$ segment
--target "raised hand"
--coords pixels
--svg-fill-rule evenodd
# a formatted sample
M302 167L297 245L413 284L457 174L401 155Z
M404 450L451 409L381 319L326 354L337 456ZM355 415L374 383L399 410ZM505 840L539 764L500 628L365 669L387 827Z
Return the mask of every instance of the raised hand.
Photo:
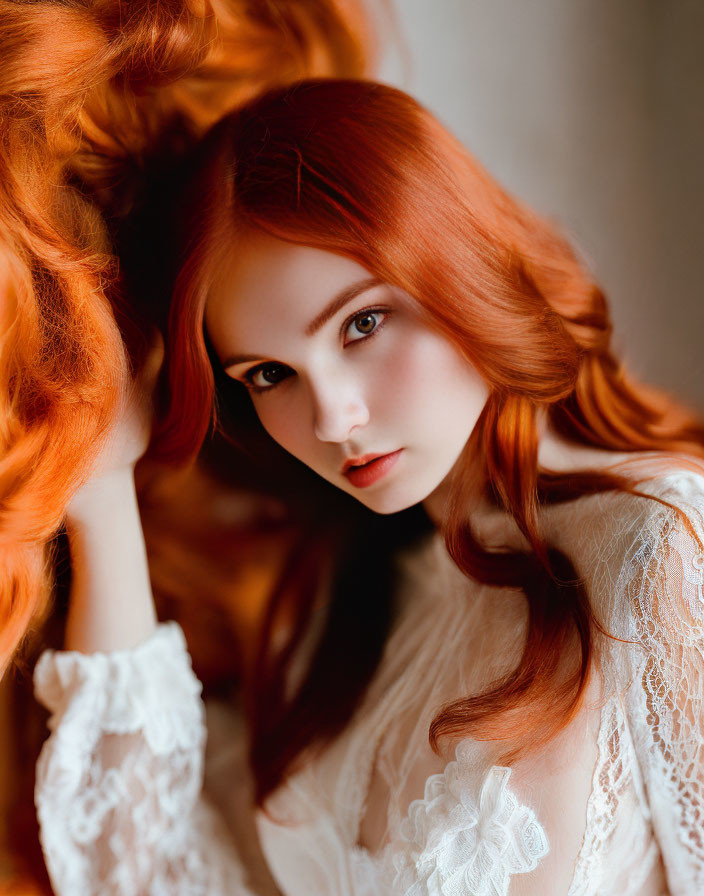
M155 330L149 352L137 376L132 382L129 393L125 395L122 408L111 429L89 479L77 492L70 501L66 511L67 523L77 522L92 515L96 501L100 502L101 496L115 479L133 475L135 464L145 452L149 442L152 425L153 411L152 395L164 356L164 343L160 333Z
M162 338L156 335L144 365L135 379L89 479L76 493L67 507L66 520L72 563L71 593L65 640L65 647L87 653L128 648L145 639L153 632L156 622L146 553L134 482L134 466L148 446L153 416L152 394L164 353Z

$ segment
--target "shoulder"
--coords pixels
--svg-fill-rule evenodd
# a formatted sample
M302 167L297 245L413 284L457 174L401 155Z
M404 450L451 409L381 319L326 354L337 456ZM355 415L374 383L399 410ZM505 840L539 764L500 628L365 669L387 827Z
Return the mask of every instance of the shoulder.
M661 455L639 459L627 469L613 471L627 473L634 479L636 495L623 491L610 491L582 498L558 511L551 520L551 533L557 546L563 548L573 561L587 589L592 608L600 622L617 637L632 637L633 617L666 584L669 589L676 588L680 580L696 587L701 581L701 561L704 542L704 463L694 459Z
M642 494L633 497L640 507L632 543L624 558L624 575L633 565L643 569L645 564L672 562L675 555L684 562L685 572L694 562L695 566L704 549L704 474L691 469L675 468L639 483L637 487Z
M691 469L675 468L639 483L638 488L645 496L630 496L632 526L625 541L625 549L612 569L611 588L606 604L609 609L604 620L612 634L630 639L654 655L670 654L676 645L704 644L704 474Z
M602 556L611 556L612 560L626 562L637 550L660 545L668 531L689 532L694 538L704 534L704 461L682 455L640 456L627 466L614 468L613 472L628 475L634 484L634 492L612 491L598 494L586 500L579 515L583 538L592 532L601 536L599 547Z
M621 576L621 587L635 616L637 634L650 644L667 640L670 644L704 633L704 475L691 471L675 470L646 485L645 490L659 500L645 519L624 561Z

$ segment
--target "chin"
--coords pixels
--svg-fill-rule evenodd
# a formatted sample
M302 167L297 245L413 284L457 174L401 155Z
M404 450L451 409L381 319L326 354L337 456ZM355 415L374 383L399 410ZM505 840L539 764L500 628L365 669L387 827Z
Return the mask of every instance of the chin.
M401 495L390 490L386 494L381 490L376 494L370 492L364 495L361 490L356 490L350 494L372 511L381 515L389 515L403 511L421 502L427 497L427 493Z

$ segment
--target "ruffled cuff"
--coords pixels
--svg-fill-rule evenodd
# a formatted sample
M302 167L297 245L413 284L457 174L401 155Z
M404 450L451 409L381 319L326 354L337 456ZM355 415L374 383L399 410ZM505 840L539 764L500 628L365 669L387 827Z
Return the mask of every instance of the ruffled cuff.
M73 746L81 752L91 749L100 734L128 734L140 732L154 755L162 755L175 749L192 750L200 743L204 727L202 703L199 698L202 687L193 672L183 632L176 622L158 624L154 633L135 647L103 653L83 654L79 652L47 650L41 655L34 672L35 697L51 712L49 728L55 732L60 724L66 736L73 730L81 737Z

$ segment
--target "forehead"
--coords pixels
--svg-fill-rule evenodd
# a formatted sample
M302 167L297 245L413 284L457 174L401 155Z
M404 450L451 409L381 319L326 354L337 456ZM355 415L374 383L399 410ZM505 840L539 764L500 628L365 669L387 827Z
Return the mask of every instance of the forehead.
M239 243L207 301L205 321L209 337L219 355L236 350L243 352L255 351L262 347L258 344L265 335L269 345L278 332L287 339L297 336L304 337L305 328L340 290L370 276L368 270L358 263L344 256L315 248L288 243L265 234L246 235Z

